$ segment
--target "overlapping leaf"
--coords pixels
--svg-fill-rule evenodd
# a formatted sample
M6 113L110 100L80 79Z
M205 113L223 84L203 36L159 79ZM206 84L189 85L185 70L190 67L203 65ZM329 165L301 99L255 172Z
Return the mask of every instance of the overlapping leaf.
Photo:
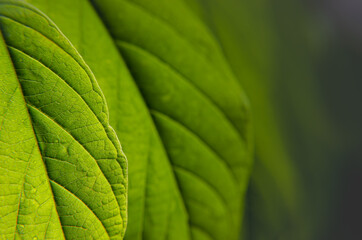
M233 77L215 42L202 23L187 10L181 1L120 1L115 4L111 1L94 1L96 7L109 30L118 48L124 57L132 75L151 113L174 172L188 218L189 239L237 239L241 212L241 199L246 186L250 165L247 157L249 136L248 127L247 103L237 83ZM147 209L158 207L148 203L160 196L147 196L147 191L156 187L146 182L144 233L144 239L162 238L183 239L176 235L168 237L172 232L173 222L169 221L168 229L163 231L163 235L154 232L154 228L162 219L153 223L148 218L152 219L154 214ZM132 240L141 229L128 229L127 237ZM132 221L132 203L130 203L130 224ZM157 171L156 167L149 163L149 167Z
M110 112L110 123L114 126L129 161L129 216L126 235L126 239L238 239L243 198L250 169L250 138L248 105L244 95L229 69L218 46L201 22L191 14L181 1L94 1L95 10L87 1L57 0L28 0L48 15L60 28L75 46L92 70L106 97Z

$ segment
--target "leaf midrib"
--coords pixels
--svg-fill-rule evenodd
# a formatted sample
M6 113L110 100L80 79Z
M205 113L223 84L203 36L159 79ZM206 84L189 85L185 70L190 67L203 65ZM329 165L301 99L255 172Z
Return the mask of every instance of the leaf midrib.
M17 79L18 88L21 94L22 98L23 106L25 109L28 121L30 122L32 135L33 135L34 142L35 142L32 150L29 156L29 160L28 164L24 173L24 178L23 183L21 189L21 193L19 197L19 202L18 206L16 222L14 232L14 239L15 239L17 231L19 213L20 209L22 193L24 190L24 185L26 174L27 171L30 165L31 159L33 156L34 149L37 148L38 153L41 159L42 164L44 168L45 174L46 177L48 181L47 180L49 190L52 192L52 199L53 207L57 213L57 218L59 222L60 226L61 225L61 221L60 220L58 211L57 211L53 192L50 184L50 180L48 174L46 166L42 158L41 152L39 146L37 142L37 139L34 128L29 111L26 104L27 104L24 95L23 91L22 86L17 76L13 62L13 60L7 49L6 49L8 61L11 63L14 77ZM2 42L7 45L2 33L1 24L0 27L0 37L2 38ZM65 240L65 237L63 229L62 230L63 237Z

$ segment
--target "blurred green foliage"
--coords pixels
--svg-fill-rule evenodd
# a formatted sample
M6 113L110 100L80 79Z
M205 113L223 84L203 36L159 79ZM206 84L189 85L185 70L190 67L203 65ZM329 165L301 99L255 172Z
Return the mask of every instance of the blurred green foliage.
M256 149L255 154L256 159L250 186L243 231L244 239L318 239L325 226L328 207L327 201L329 192L327 180L329 172L327 160L334 153L328 149L334 145L335 134L328 118L316 79L315 62L321 48L321 41L324 37L319 25L315 25L305 6L298 0L281 0L277 3L267 0L248 1L238 0L227 0L223 1L213 0L186 0L198 15L207 22L219 40L234 71L250 98L254 116Z

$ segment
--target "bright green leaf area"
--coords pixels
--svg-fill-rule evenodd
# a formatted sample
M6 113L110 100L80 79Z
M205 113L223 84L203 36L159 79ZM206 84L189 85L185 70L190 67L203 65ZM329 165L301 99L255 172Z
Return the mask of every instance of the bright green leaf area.
M219 47L203 24L179 0L137 1L93 1L94 5L86 1L62 0L27 0L50 17L72 43L93 72L107 100L109 111L109 120L121 142L129 163L128 212L126 239L215 240L238 239L244 198L251 167L251 151L249 106L245 96L224 58Z
M0 198L0 239L121 239L124 234L126 222L127 163L115 133L108 123L108 110L102 93L92 73L75 49L53 23L36 9L20 2L10 1L0 1L0 27L2 36L0 40Z

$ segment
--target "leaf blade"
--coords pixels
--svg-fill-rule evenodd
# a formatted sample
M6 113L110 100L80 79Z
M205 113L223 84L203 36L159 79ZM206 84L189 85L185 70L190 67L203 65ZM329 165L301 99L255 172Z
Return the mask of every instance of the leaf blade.
M250 140L248 103L220 53L220 49L201 24L197 22L197 28L192 27L196 21L194 17L184 25L180 20L184 14L189 17L189 13L179 1L172 1L174 10L167 1L147 2L136 2L144 8L148 8L147 4L162 6L168 6L158 12L151 6L152 14L161 15L157 22L163 21L176 12L177 20L171 19L169 26L161 26L167 33L171 32L176 39L176 43L161 36L157 30L160 25L154 26L147 19L133 13L135 9L144 14L139 8L126 1L120 1L115 4L105 1L95 2L96 7L117 45L117 49L93 9L86 3L77 2L72 5L74 1L32 0L38 7L47 12L73 42L78 43L77 47L95 74L108 100L110 109L110 117L123 144L124 149L130 161L129 224L126 235L126 239L213 239L214 232L217 239L236 239L238 235L237 223L240 217L242 195L246 187L250 165ZM190 158L190 162L197 162L196 156L202 156L202 163L206 164L210 158L214 169L204 176L219 190L230 190L225 197L233 213L221 219L228 221L231 217L235 223L230 225L211 229L214 223L209 220L199 226L189 225L190 215L187 211L180 190L180 178L184 188L193 188L189 184L189 175L177 172L176 168L183 163L179 155L172 153L172 148L181 148L185 149L184 159ZM165 91L160 83L153 89L146 84L152 85L161 75L166 87L176 85L173 97L185 100L190 108L194 101L195 105L190 114L184 110L176 111L180 104L162 105L162 95ZM219 154L227 158L230 163L236 163L239 167L231 168L240 181L235 181L230 173L216 159L213 149L217 149ZM176 120L203 137L212 148L207 148L198 137L179 124L158 118L157 111ZM181 56L185 48L189 54L184 59L188 65L182 65L179 60L169 59L167 49L173 50L171 56ZM121 16L121 20L115 18L114 27L110 27L109 22L105 16ZM131 44L150 51L153 55L128 48ZM217 209L220 213L220 199L208 188L206 193L219 201ZM181 78L181 74L188 76L196 86L192 87ZM209 175L216 172L224 174L220 181L214 179ZM193 91L190 101L184 93L188 90L178 91L181 87ZM220 120L222 127L215 121L202 125L205 120L215 118ZM154 47L163 45L169 47L162 50L160 55ZM190 141L202 149L200 155L196 154L198 149L192 148ZM162 62L174 67L178 71L169 71ZM66 9L69 15L60 14L55 9ZM175 140L180 133L185 140L181 143ZM114 37L118 30L122 32L121 38ZM203 120L198 121L198 112L202 112ZM141 40L135 44L127 38ZM235 187L238 196L232 200ZM185 165L193 170L197 170L196 166ZM197 186L205 187L203 182L197 182ZM186 32L187 40L179 36ZM149 61L152 57L163 61ZM175 33L174 28L183 28ZM118 50L126 62L117 54ZM193 214L192 219L196 221L197 216ZM165 79L172 79L172 85ZM214 128L220 129L211 134ZM183 118L182 113L189 117ZM226 135L222 130L229 131ZM147 44L147 39L153 42ZM131 132L138 133L132 136ZM145 43L150 49L145 48ZM205 129L209 129L209 135Z
M39 207L27 208L27 204L19 204L19 222L18 226L26 226L19 233L23 237L49 238L48 233L56 233L56 231L47 231L50 225L50 219L58 215L61 223L56 228L68 238L74 235L85 237L90 235L96 238L115 239L121 239L125 229L126 209L126 189L127 185L126 160L121 150L117 137L108 123L108 113L104 98L92 74L78 53L54 24L40 12L26 4L16 1L1 1L0 16L0 25L16 74L16 78L23 95L23 100L32 131L34 132L32 141L37 145L38 151L37 161L45 166L41 175L49 179L39 181L48 185L47 192L40 191L35 187L30 189L35 197L48 199L38 202ZM37 221L44 221L44 216L50 216L43 235L41 227L37 227ZM55 215L50 209L41 209L47 201L57 207ZM71 218L67 215L74 202L74 198L78 203L79 209L75 209ZM60 188L68 191L69 197L65 198L61 193ZM55 234L53 237L62 239L62 234ZM25 200L32 198L25 194ZM9 84L3 79L3 85ZM24 210L28 215L21 214ZM29 167L35 167L33 162Z

